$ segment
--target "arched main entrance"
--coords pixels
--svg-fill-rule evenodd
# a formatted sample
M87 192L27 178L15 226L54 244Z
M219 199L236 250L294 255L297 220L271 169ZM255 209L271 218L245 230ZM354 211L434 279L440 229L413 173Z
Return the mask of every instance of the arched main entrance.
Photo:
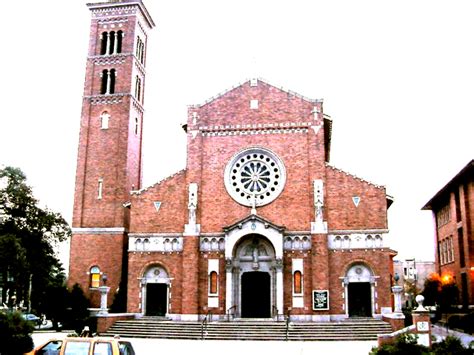
M347 313L349 317L372 317L374 312L373 284L374 280L373 273L369 267L361 263L353 265L347 272L345 279L345 288Z
M166 271L163 267L156 265L148 267L143 276L142 281L142 304L144 305L143 310L144 315L149 316L165 316L168 312L168 308L169 286L170 280Z
M276 264L275 251L270 241L261 235L252 234L242 238L235 248L233 263L233 277L234 281L233 290L237 316L244 318L270 318L276 301Z

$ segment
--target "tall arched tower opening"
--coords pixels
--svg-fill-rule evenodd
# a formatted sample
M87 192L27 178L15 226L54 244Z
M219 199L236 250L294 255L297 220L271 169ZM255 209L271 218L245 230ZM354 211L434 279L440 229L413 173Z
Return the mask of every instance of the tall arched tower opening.
M69 285L79 284L91 301L92 308L99 305L99 293L95 290L106 280L111 289L109 296L109 305L127 272L127 239L129 224L129 212L127 208L130 192L141 188L142 172L142 128L144 109L144 91L148 34L155 24L141 0L111 0L87 4L91 14L90 40L88 49L77 162L70 259Z

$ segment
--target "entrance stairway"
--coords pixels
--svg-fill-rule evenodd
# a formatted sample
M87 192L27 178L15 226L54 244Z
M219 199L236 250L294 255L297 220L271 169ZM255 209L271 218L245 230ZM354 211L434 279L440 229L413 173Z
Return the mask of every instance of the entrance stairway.
M181 322L158 319L153 317L144 317L139 319L118 321L103 335L108 336L120 335L122 337L145 338L180 339L239 340L278 340L307 341L366 341L377 340L377 334L386 334L392 332L390 325L382 321L373 319L353 320L346 320L339 322L296 322L291 325L287 334L287 322L280 322L255 320L235 321L227 322L221 321L208 323L206 328L201 322Z

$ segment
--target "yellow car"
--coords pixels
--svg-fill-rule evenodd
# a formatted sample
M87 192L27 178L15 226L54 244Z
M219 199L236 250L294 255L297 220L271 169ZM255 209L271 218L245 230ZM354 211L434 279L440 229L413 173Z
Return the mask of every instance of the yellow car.
M74 337L68 337L64 339L53 339L42 345L36 348L26 355L135 355L133 347L130 342L121 340L116 338L90 337L92 338Z

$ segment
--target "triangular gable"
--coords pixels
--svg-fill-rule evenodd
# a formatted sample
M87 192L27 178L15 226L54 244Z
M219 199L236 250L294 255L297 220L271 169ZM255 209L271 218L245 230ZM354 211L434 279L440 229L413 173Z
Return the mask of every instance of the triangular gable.
M223 229L225 233L229 233L231 231L235 229L242 229L246 223L253 223L257 222L263 225L266 229L270 228L275 230L281 233L286 229L286 227L277 225L269 221L264 218L257 215L250 215L240 220L229 226L224 227Z
M254 81L257 80L257 85L261 83L268 86L276 89L286 94L294 96L299 98L310 103L320 103L324 101L321 99L311 99L300 94L282 87L277 86L270 83L266 80L261 78L255 79L248 79L220 93L215 96L211 97L201 104L190 105L191 108L200 108L217 100L229 93L240 88L245 85L249 85L252 86Z

